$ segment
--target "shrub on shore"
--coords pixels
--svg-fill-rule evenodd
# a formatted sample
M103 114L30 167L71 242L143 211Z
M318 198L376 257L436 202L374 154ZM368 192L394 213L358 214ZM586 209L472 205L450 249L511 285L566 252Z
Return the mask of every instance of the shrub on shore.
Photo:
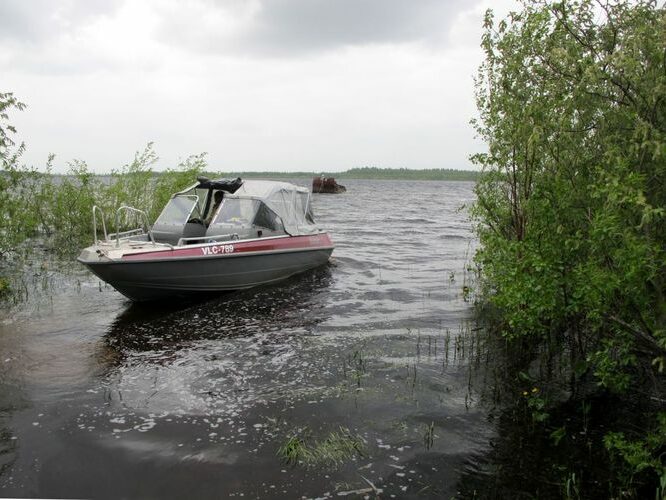
M477 76L476 91L480 119L475 124L478 133L488 143L488 151L473 158L482 168L474 214L481 246L475 257L479 270L478 296L499 314L493 328L509 342L554 347L568 357L568 373L572 380L571 397L578 397L586 381L593 380L598 389L623 394L640 388L645 398L660 398L666 354L666 66L665 54L666 10L652 2L536 1L524 1L522 10L497 23L488 11L482 45L486 56ZM613 429L605 440L608 452L624 462L628 477L649 470L660 495L666 485L664 412L655 411L649 429Z
M43 171L21 164L21 158L25 148L23 143L17 145L12 138L16 131L9 123L9 111L21 111L25 106L10 93L0 93L0 206L3 216L0 220L0 257L13 251L29 238L38 236L44 239L49 248L69 254L91 241L93 232L92 209L95 205L101 208L107 217L107 225L111 222L116 210L123 204L146 210L150 221L155 219L172 194L192 183L206 168L205 154L192 155L175 167L158 173L151 169L158 158L151 142L141 151L137 152L131 162L105 177L94 174L85 161L77 160L70 162L67 175L56 175L52 174L53 154L49 157ZM136 221L124 220L122 230Z

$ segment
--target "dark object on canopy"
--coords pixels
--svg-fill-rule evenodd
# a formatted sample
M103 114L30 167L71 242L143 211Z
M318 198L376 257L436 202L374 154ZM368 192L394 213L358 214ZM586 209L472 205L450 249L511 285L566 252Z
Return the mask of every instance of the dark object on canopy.
M210 180L205 177L198 177L197 180L200 184L196 186L196 189L208 189L221 190L227 192L231 194L235 193L241 186L243 184L243 180L239 177L235 179L226 179Z
M330 177L325 177L316 177L313 179L312 190L313 193L339 193L346 192L346 188L344 186L337 184L334 178Z

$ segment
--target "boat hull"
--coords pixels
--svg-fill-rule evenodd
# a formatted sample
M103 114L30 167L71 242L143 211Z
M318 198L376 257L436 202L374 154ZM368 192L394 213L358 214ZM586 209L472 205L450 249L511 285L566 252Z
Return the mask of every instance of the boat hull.
M215 254L213 249L224 247L220 245L176 250L169 252L151 252L129 255L117 260L91 259L79 258L93 273L127 297L135 301L145 301L184 295L238 290L276 282L324 264L328 261L333 249L332 245L303 248L289 248L288 241L283 241L276 248L257 251ZM236 249L242 250L242 245L236 244Z

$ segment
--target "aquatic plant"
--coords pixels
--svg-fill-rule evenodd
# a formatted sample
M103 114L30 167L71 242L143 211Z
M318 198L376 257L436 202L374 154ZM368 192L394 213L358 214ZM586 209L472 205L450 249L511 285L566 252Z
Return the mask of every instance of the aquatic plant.
M10 284L8 280L4 278L0 277L0 297L4 296L10 292Z
M307 467L322 466L337 466L356 457L365 457L364 441L361 437L352 433L346 427L340 427L337 431L330 432L323 440L315 441L311 444L307 442L312 439L308 428L292 435L279 447L277 454L284 463L292 465L299 464Z
M307 449L304 439L297 435L293 435L287 439L287 441L280 446L276 454L288 465L294 465L299 463L305 458Z
M571 472L568 476L565 482L564 487L564 497L568 500L576 500L581 498L579 488L579 481L577 477L575 472Z
M427 426L423 436L423 443L426 450L430 450L434 443L435 436L434 431L434 422L432 422Z

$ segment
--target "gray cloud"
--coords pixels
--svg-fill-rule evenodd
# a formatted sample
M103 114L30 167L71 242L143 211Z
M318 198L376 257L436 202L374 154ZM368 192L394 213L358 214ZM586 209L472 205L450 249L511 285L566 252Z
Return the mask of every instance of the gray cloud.
M458 9L465 2L453 0L335 0L275 0L263 2L258 19L257 31L250 36L265 47L280 46L290 50L297 50L301 48L326 48L343 45L355 45L373 43L387 43L437 39L445 32L450 21Z
M135 19L140 23L145 21L148 36L155 42L171 49L179 49L197 56L204 54L238 57L297 57L354 46L419 42L435 46L445 45L450 27L458 13L470 5L463 0L149 0L143 1ZM112 70L122 62L122 57L114 59L94 45L87 45L85 37L79 40L80 34L102 17L113 20L123 5L138 7L124 0L0 0L0 43L4 44L4 65L39 74L83 74L103 68ZM144 48L139 47L126 58L128 64L145 64L145 58L133 57ZM119 23L117 32L121 37L123 25Z
M481 10L463 0L59 0L0 0L0 90L12 91L30 107L12 118L29 147L24 161L40 166L50 150L65 160L83 157L99 172L124 164L128 154L149 140L155 140L163 159L162 167L171 166L189 152L210 151L211 167L260 170L317 170L342 169L367 164L418 168L465 165L467 154L479 148L466 124L475 107L470 76L483 55L471 38L480 36Z
M9 0L0 2L0 41L11 41L34 42L43 38L46 29L49 25L50 11L49 13L49 2L46 0L31 2L22 2L19 0ZM37 16L33 15L36 11L41 13Z
M18 44L26 44L37 45L47 43L52 39L60 36L68 31L88 22L98 16L111 14L123 3L119 0L71 0L67 1L35 0L1 0L0 5L0 41Z
M250 18L241 31L232 36L214 27L206 28L183 12L181 16L162 16L158 36L162 41L190 49L211 52L288 56L335 49L341 47L388 43L421 42L440 44L446 41L448 31L456 15L470 3L463 0L259 0ZM214 11L239 12L239 2L233 1L204 1L206 7Z

